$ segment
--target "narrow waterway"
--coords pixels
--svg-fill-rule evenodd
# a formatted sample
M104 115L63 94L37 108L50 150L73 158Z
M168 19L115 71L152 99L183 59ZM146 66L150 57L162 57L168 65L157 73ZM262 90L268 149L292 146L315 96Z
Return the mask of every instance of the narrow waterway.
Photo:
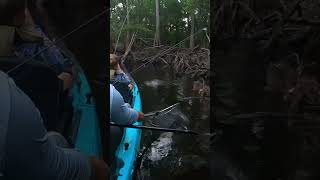
M145 125L160 127L179 129L189 129L204 134L199 136L195 135L182 134L167 132L160 132L145 130L142 132L141 155L137 162L136 179L141 180L147 180L180 179L184 178L193 179L201 177L201 179L209 179L208 164L208 157L207 159L209 137L205 134L209 132L209 99L200 98L193 90L193 81L186 77L175 77L174 73L168 68L161 69L151 65L132 75L140 89L144 113L160 110L179 102L180 104L167 113L158 116L154 118L146 118L144 122Z

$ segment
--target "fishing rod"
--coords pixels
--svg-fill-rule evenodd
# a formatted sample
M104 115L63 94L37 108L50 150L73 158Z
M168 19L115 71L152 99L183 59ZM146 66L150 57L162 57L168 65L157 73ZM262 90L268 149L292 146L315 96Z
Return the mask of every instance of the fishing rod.
M148 126L138 125L140 126L132 125L125 125L119 124L112 122L110 122L110 126L114 126L127 128L131 128L147 130L160 131L167 132L180 133L184 134L201 135L210 135L210 133L200 133L190 130L175 129L169 128L154 127ZM155 116L159 115L159 114L168 110L170 110L164 114L169 112L173 109L178 105L181 103L177 103L158 111L145 114L144 117Z
M110 126L114 126L126 128L132 128L146 130L160 131L167 132L179 133L186 134L198 135L202 135L202 134L191 130L187 130L175 129L167 128L153 127L140 125L140 126L131 125L127 125L117 124L113 122L110 122Z
M175 107L181 103L177 103L175 104L174 104L164 109L158 111L145 114L144 113L144 117L153 116L155 115L156 116L165 111L171 109L171 110ZM167 113L170 112L169 110Z

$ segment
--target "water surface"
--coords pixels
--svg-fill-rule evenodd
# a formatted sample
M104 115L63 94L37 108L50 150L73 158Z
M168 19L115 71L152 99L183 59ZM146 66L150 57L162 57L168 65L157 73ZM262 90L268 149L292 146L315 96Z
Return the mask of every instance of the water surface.
M168 68L161 69L150 66L132 75L140 89L144 113L160 110L176 103L181 103L165 115L161 114L155 118L146 118L143 124L151 126L180 129L187 129L199 132L204 134L209 132L209 99L203 99L198 97L196 93L192 91L193 84L193 80L186 77L181 77L177 78L174 73ZM143 130L142 134L141 151L142 154L137 163L136 179L150 180L154 180L192 178L208 179L208 162L207 158L208 146L208 141L209 137L206 135L197 136L193 135Z

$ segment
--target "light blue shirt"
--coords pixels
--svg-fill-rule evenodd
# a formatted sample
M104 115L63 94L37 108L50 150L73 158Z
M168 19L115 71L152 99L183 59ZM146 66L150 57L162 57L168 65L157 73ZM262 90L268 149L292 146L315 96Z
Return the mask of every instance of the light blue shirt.
M124 73L119 73L121 74L115 74L113 81L116 82L123 82L127 84L131 83L131 81L129 77Z
M115 88L111 83L110 86L110 118L112 122L123 125L130 125L134 123L138 120L139 115L137 111L132 108L131 108L129 104L124 102L123 98L121 95Z
M1 109L0 112L0 121L1 136L0 138L2 146L0 148L3 152L5 156L0 164L0 173L4 172L5 176L4 179L11 179L16 180L21 179L44 180L89 180L91 175L91 166L89 158L85 155L72 149L63 148L58 146L56 142L49 138L39 111L35 106L30 98L17 87L12 79L10 79L7 75L0 71L0 93L6 93L7 96L0 96ZM4 124L5 120L9 123ZM7 88L10 92L6 91ZM6 134L3 134L4 130Z

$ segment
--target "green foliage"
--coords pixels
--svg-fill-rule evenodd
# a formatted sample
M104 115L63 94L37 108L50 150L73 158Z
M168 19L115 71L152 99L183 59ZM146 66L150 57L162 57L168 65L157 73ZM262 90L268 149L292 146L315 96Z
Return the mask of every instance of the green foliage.
M195 13L195 11L197 8L197 1L193 0L186 0L182 1L184 5L184 7L187 13L188 12L190 14Z
M173 45L190 36L190 16L195 13L195 32L203 28L207 28L209 33L209 0L160 0L160 24L161 28L160 31L161 43L165 45ZM155 0L129 0L130 18L130 25L125 24L121 32L120 41L124 42L126 36L126 32L138 32L138 37L143 38L154 38L156 21L155 12ZM115 42L120 32L121 27L126 18L126 13L127 7L126 0L111 0L111 9L112 7L111 16L111 39ZM203 32L195 35L196 45L200 45L203 47L208 47L209 43L205 33ZM188 41L181 45L188 48Z
M124 26L122 32L130 31L131 32L139 32L148 33L152 33L152 30L151 30L147 28L142 25L138 24L133 24L135 25L128 25L130 26L126 25Z

